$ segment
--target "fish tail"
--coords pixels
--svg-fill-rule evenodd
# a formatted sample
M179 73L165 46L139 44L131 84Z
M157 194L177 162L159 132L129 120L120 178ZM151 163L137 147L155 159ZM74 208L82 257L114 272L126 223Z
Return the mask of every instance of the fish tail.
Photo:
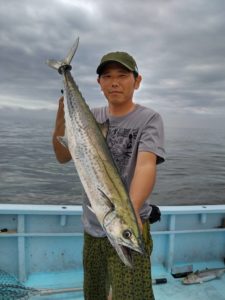
M78 37L73 45L70 49L67 55L64 60L61 61L57 60L51 59L46 62L48 66L59 71L60 75L62 73L62 69L69 69L71 70L72 68L70 64L75 54L78 47L79 41L79 37Z

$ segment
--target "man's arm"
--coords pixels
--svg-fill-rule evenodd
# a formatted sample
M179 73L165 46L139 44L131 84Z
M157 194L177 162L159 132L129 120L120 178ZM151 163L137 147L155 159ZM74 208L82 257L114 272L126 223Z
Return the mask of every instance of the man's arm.
M130 190L130 195L133 206L138 219L138 222L141 229L142 227L141 218L140 220L139 212L142 206L148 197L151 193L154 187L156 176L156 156L154 153L148 152L139 152L137 158L137 160L134 175L131 183Z
M53 135L52 144L53 142L53 147L57 160L61 163L65 163L71 160L71 155L68 149L63 146L58 140L57 137L60 136L64 136L65 132L65 128L64 109L64 101L63 103L64 98L62 96L59 100L59 105L57 114L56 118L55 127Z

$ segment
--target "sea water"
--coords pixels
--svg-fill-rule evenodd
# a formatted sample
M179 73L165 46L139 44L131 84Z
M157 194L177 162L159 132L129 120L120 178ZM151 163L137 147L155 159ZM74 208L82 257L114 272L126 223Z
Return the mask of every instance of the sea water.
M52 141L52 134L54 126L54 115L50 113L49 117L33 116L26 115L18 117L13 115L0 118L0 203L58 204L78 204L82 203L83 190L72 161L65 164L58 163L53 152ZM162 205L225 204L225 133L224 129L217 130L210 128L178 128L165 126L166 144L166 161L157 168L157 181L151 197L151 203Z

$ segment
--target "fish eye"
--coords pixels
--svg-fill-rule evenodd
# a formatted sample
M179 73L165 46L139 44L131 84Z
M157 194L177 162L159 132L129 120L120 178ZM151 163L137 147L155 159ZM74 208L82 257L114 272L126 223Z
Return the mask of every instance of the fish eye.
M127 229L128 230L124 230L123 233L123 237L126 239L130 239L131 235L132 237L132 232L131 231Z

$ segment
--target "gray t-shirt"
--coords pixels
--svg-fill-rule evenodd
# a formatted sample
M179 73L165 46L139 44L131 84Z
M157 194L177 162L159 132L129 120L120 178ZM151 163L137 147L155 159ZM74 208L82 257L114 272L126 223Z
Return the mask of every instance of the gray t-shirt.
M92 112L98 123L105 123L108 119L109 123L109 128L107 136L107 143L121 177L126 186L128 191L133 177L136 164L137 154L139 152L154 152L157 156L157 164L162 163L165 159L163 123L160 115L156 112L149 108L136 104L135 109L131 112L121 117L117 117L109 115L107 107L93 108ZM90 204L88 198L84 196L83 209L83 218L84 230L93 236L100 237L106 236L102 228L93 212L88 207ZM148 218L151 211L148 201L146 201L140 211L141 220L145 220Z

